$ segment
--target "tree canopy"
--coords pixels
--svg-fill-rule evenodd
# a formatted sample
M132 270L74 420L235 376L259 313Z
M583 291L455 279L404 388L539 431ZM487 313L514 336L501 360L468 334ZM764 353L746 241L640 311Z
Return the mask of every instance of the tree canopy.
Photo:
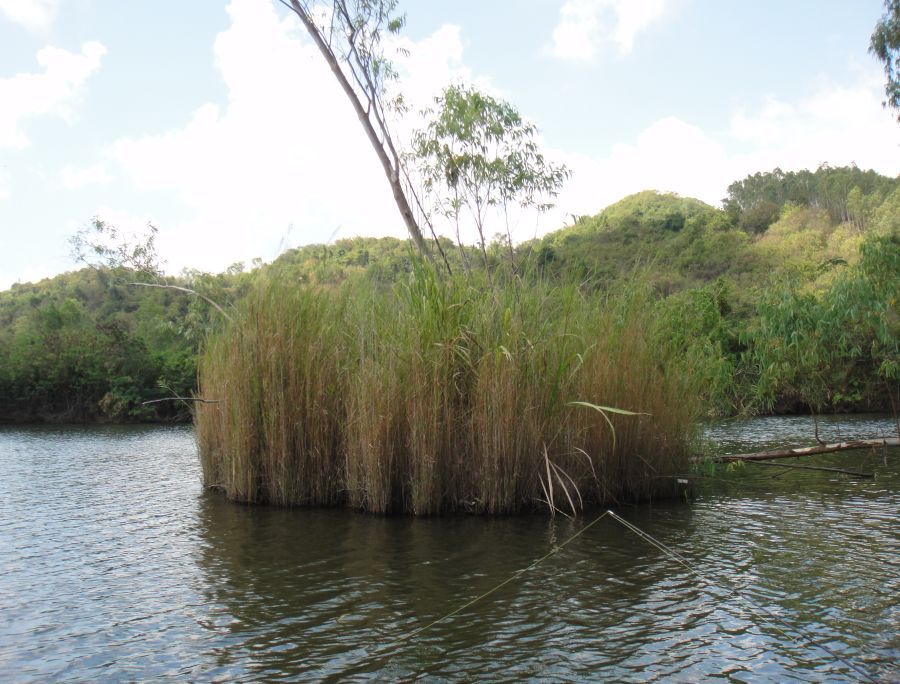
M565 167L548 162L538 148L536 127L523 119L512 105L468 86L451 85L435 101L435 108L424 113L429 117L426 127L415 134L413 155L423 176L426 192L431 196L438 211L453 221L458 243L460 214L463 208L470 214L478 233L484 264L488 263L486 229L488 211L498 208L504 219L507 245L512 258L512 238L509 227L509 211L512 206L547 210L569 173Z
M890 107L897 111L897 118L900 123L900 0L885 0L885 14L878 22L871 37L869 50L883 64L886 78L885 91L886 99L884 103L886 107Z

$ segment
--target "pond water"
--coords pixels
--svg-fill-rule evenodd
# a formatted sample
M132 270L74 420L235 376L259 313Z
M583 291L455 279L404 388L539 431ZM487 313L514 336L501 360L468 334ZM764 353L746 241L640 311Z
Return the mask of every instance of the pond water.
M693 500L613 507L617 513L681 556L712 585L608 515L534 568L515 575L596 519L603 511L591 511L575 521L538 515L490 518L460 517L425 519L371 517L341 510L285 510L234 505L203 489L190 427L0 428L0 680L127 680L178 677L191 681L326 678L545 680L692 680L719 677L735 681L860 680L862 671L881 681L900 678L900 617L899 452L845 452L803 461L875 473L873 480L817 471L748 465L730 470L720 467L696 483ZM745 451L775 444L810 442L810 418L766 418L706 425L706 434L723 451ZM872 437L893 430L890 418L843 417L823 421L823 437ZM407 638L411 634L512 577L511 581L481 601Z

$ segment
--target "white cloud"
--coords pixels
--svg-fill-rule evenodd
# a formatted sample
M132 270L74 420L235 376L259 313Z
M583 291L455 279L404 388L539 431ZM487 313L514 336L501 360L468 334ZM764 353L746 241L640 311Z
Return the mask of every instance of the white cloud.
M482 77L475 77L463 63L463 45L459 26L444 25L432 34L417 43L405 38L387 42L388 48L402 51L395 60L401 71L403 95L410 107L410 114L415 118L414 113L433 105L433 98L446 86L453 82L463 81L496 95L497 91L488 80ZM407 119L399 124L408 129L419 125L420 121Z
M108 159L122 169L139 190L172 192L189 208L185 219L176 225L160 225L159 246L175 270L187 265L212 270L256 256L271 260L290 226L295 226L290 244L324 241L338 228L338 236L406 234L379 163L346 97L294 16L280 19L274 4L265 0L234 0L227 6L232 25L217 37L214 47L215 62L229 91L226 105L203 104L182 127L161 133L116 141L107 151ZM402 64L406 99L419 102L429 100L448 78L467 75L460 63L462 49L457 28L445 27L420 43L403 42L412 55ZM417 116L408 114L405 125L418 124Z
M0 201L8 199L11 195L10 185L9 181L9 177L5 170L0 167Z
M716 204L724 194L724 186L731 181L727 170L730 161L724 148L699 128L674 117L667 117L654 123L642 132L634 142L614 145L606 158L595 159L581 154L553 153L571 168L573 176L559 199L556 227L572 214L592 214L627 195L647 189L654 189L694 197Z
M92 185L104 185L110 182L111 178L107 170L106 165L101 162L87 167L77 167L67 166L62 170L61 175L63 186L68 189L78 189Z
M0 10L11 20L24 26L33 31L45 31L50 28L56 16L58 10L59 0L0 0Z
M566 0L560 10L559 20L553 32L549 53L561 59L580 60L590 60L595 56L602 43L612 42L622 55L631 52L636 35L663 16L668 0Z
M74 53L58 48L47 46L37 53L37 62L43 69L43 73L20 73L0 81L0 147L26 148L31 143L22 128L22 122L31 117L52 115L70 122L74 119L76 105L86 81L99 67L106 50L99 42L88 42L83 44L80 53Z
M881 82L870 75L861 75L856 83L842 85L823 81L812 95L794 100L785 100L770 96L753 108L743 107L734 112L727 130L711 133L674 117L661 118L639 134L634 142L614 145L606 157L592 158L577 154L553 153L573 169L574 176L559 200L555 228L570 214L591 214L631 193L651 189L695 197L715 205L726 195L728 184L749 174L779 167L785 170L814 169L824 162L837 166L855 163L862 168L871 168L890 177L900 173L900 131L890 113L881 109Z
M742 157L743 166L772 169L776 165L784 169L814 168L825 161L833 165L844 165L853 162L864 168L873 168L888 175L896 175L900 169L900 129L889 113L881 107L882 93L881 74L874 70L859 74L855 83L841 84L826 80L821 81L812 95L792 101L784 100L772 95L754 110L739 108L731 118L729 136L736 142L752 149Z
M30 264L18 270L15 276L5 273L0 273L0 291L6 290L16 283L35 283L46 278L52 277L61 271L61 265L58 263L48 262L40 264Z

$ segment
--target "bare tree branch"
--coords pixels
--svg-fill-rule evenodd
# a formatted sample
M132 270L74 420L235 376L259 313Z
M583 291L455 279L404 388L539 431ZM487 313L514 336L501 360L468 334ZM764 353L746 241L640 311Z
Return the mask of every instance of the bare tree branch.
M134 286L138 286L174 290L186 293L198 297L213 307L223 316L229 321L233 322L232 317L215 301L193 289L166 283L150 283L135 281L127 284Z
M213 400L196 397L191 397L174 396L157 399L144 401L140 405L146 405L169 401L195 402L200 403L210 403L208 404L220 403L220 400Z

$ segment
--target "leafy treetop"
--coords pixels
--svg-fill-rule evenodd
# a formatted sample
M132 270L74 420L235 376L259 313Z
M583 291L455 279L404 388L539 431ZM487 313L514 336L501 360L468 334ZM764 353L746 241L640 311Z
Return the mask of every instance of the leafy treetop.
M869 51L883 63L886 79L885 90L886 98L884 105L897 111L898 122L900 122L900 0L885 0L885 14L878 22L871 37Z

